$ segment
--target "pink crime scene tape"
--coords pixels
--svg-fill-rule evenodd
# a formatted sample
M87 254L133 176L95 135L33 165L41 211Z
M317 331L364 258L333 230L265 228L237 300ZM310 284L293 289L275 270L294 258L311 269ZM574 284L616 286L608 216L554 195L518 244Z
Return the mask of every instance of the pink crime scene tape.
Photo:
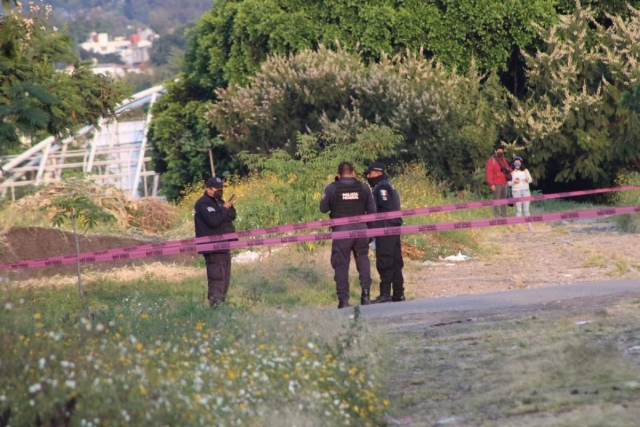
M81 254L80 263L88 263L142 258L187 253L194 253L233 249L328 240L336 240L354 238L369 238L392 235L396 235L491 227L529 223L592 218L617 215L640 213L640 206L630 206L628 207L604 208L570 212L553 213L524 217L518 217L451 222L432 224L414 225L317 233L242 240L207 243L196 245L191 238L192 243L180 246L163 247L159 246L118 249ZM32 268L76 263L77 255L66 255L68 256L44 258L4 264L0 264L0 270Z

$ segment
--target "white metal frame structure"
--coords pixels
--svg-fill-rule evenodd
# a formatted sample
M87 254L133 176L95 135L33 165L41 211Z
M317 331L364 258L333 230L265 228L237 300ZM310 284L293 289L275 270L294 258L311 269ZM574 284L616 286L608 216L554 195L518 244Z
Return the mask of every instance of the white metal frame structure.
M159 96L165 92L163 86L157 86L135 94L115 110L118 117L141 106L148 104L148 111L144 119L130 120L123 118L116 120L100 119L100 130L87 125L70 137L60 140L52 136L31 147L21 154L13 156L5 156L1 169L4 180L0 182L0 198L7 198L7 192L11 192L11 199L16 200L16 187L32 186L61 180L64 171L83 172L100 184L110 184L122 190L126 195L135 199L144 196L157 196L159 180L159 175L147 167L151 159L146 155L148 126L151 119L151 108ZM153 177L152 186L148 185L147 179Z

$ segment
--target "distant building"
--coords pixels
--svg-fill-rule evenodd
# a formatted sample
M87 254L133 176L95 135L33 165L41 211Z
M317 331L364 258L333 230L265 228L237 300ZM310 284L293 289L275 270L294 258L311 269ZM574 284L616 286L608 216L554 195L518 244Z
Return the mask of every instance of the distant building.
M156 36L150 29L144 30L138 29L138 32L130 35L128 39L123 37L116 37L110 40L108 33L99 33L93 32L90 36L89 40L80 45L82 49L90 52L102 54L119 54L123 62L129 66L136 66L143 64L149 60L149 50L152 46L152 41Z
M137 74L141 74L147 72L144 68L141 68L129 65L125 65L110 63L99 63L94 57L93 62L92 70L94 74L102 74L106 76L108 75L117 78L124 78L125 75L133 73ZM65 68L66 73L71 73L74 69L73 65L70 65Z

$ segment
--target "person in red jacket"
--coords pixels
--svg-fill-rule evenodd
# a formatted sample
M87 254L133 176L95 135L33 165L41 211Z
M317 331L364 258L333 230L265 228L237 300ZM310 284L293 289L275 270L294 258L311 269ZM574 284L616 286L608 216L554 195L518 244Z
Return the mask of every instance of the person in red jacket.
M507 198L508 181L511 179L511 173L512 171L508 163L504 158L504 149L501 144L496 144L494 147L494 155L487 160L486 167L486 180L493 194L493 200ZM506 205L493 206L495 217L507 217Z

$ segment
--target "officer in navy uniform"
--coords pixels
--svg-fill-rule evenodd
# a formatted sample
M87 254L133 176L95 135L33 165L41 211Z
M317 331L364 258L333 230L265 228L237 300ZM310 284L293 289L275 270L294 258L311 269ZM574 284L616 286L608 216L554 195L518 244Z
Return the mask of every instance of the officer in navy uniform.
M236 211L231 200L224 202L223 197L223 180L217 177L207 179L205 193L196 203L194 209L195 237L201 237L213 235L218 235L236 232L233 223L236 217ZM210 308L214 308L224 302L229 288L231 271L231 257L229 249L201 253L205 258L208 282L208 292L207 297Z
M326 187L320 203L320 212L325 213L330 212L330 218L338 218L375 213L375 204L369 186L355 178L355 172L352 164L348 162L342 162L338 168L338 177L335 182ZM352 251L353 252L361 286L361 305L370 305L370 287L372 282L368 255L369 247L369 237L347 239L333 240L332 245L331 264L334 269L339 308L349 307L349 268ZM367 230L367 223L359 223L332 227L333 231L354 230Z
M375 238L376 267L381 279L380 286L380 295L371 303L380 303L405 301L402 269L404 265L401 250L401 235L390 235L388 236L380 236ZM365 173L367 180L373 189L372 193L376 204L377 213L401 210L400 201L397 192L389 181L385 171L385 163L377 162L372 162ZM402 218L376 221L373 225L377 228L401 226L403 222ZM390 294L393 287L393 295Z

